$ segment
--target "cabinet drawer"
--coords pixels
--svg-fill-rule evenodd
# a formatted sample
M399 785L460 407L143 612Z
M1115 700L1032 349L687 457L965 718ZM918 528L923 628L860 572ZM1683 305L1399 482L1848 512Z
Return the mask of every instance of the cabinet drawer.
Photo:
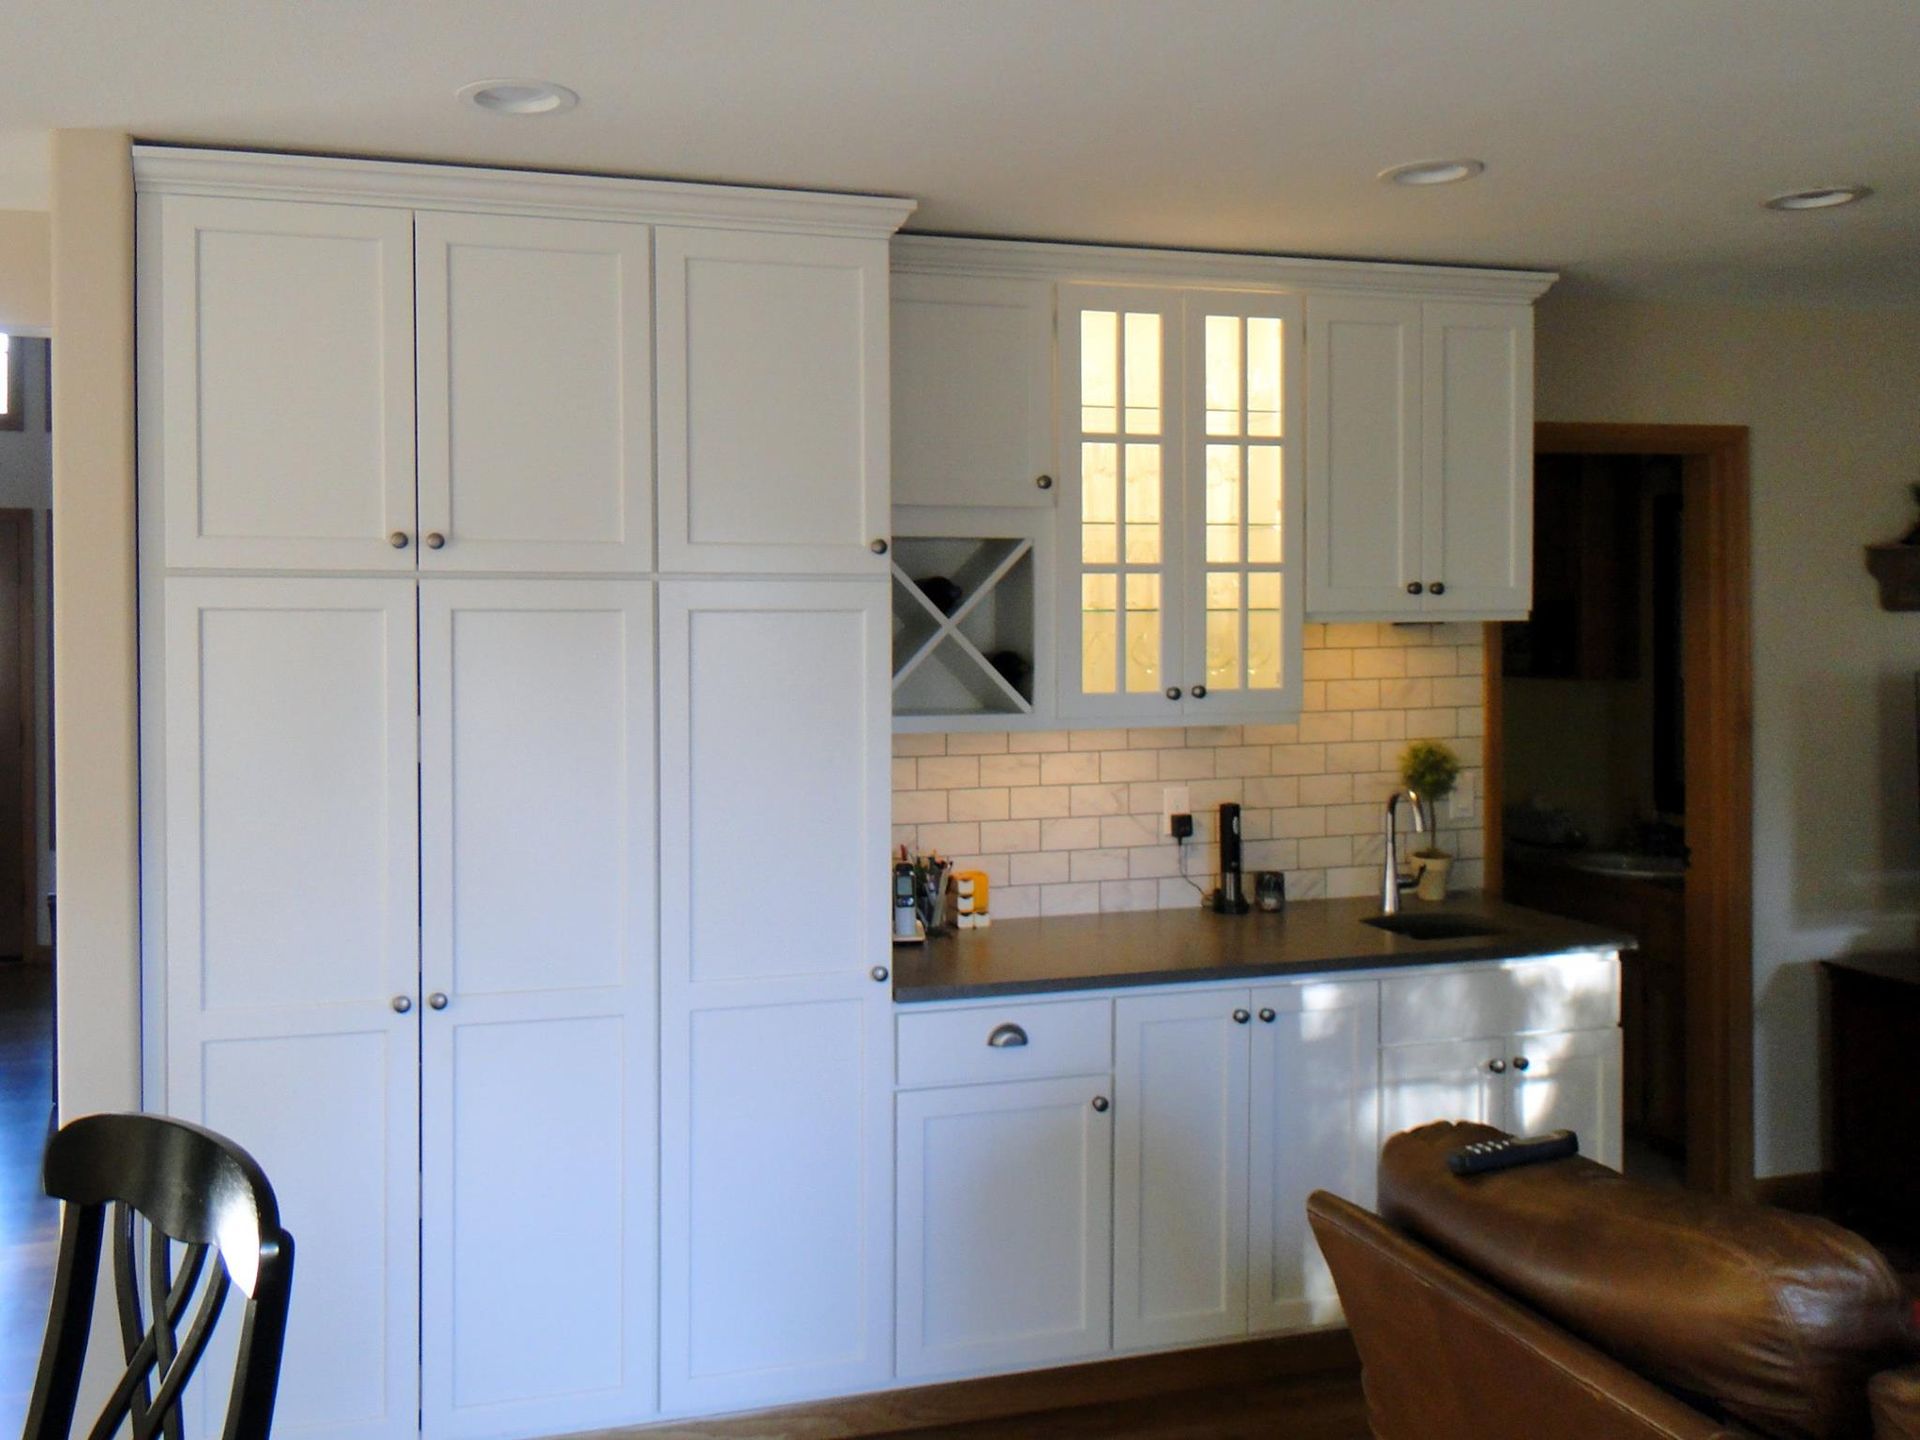
M1435 967L1390 976L1382 981L1382 1044L1392 1044L1611 1027L1618 1023L1619 966L1614 955L1579 954L1472 968Z
M1107 999L1059 1002L1025 1003L899 1015L897 1023L898 1082L904 1088L1106 1073L1111 1069L1111 1005ZM1009 1043L992 1043L996 1034Z

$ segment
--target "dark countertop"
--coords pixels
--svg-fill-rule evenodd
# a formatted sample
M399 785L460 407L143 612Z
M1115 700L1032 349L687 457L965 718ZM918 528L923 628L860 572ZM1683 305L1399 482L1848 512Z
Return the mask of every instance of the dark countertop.
M1485 917L1499 932L1468 938L1418 941L1367 926L1361 920L1379 911L1375 898L1293 901L1279 913L1224 916L1196 908L1010 920L893 949L893 997L903 1003L1172 983L1185 983L1525 957L1581 949L1627 949L1638 943L1623 930L1586 924L1470 895L1435 906L1407 897L1402 914Z

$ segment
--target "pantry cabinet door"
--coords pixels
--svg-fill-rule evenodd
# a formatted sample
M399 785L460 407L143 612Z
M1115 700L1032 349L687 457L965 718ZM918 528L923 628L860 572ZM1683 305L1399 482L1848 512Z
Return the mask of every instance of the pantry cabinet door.
M650 230L639 224L421 212L416 223L419 324L419 503L422 571L643 572L652 569L652 367Z
M140 200L142 389L139 399L145 454L155 456L167 567L409 571L414 570L413 217L407 209L149 194Z
M1104 1076L1081 1079L1052 1079L902 1093L897 1100L899 1147L898 1250L898 1375L904 1378L979 1373L1087 1358L1104 1353L1110 1345L1112 1124Z
M1427 303L1423 308L1422 424L1425 609L1434 616L1456 614L1480 619L1524 618L1530 608L1532 583L1533 312L1528 304Z
M655 1410L656 1186L653 587L647 581L424 580L421 585L422 1145L422 1430L432 1440L583 1430L631 1423Z
M392 579L190 578L165 581L163 751L165 824L165 1088L155 1107L231 1136L263 1164L298 1246L298 1276L274 1418L283 1432L339 1440L405 1440L416 1433L418 1397L418 1003L414 582ZM220 1406L210 1405L200 1422L217 1427Z
M1380 1142L1379 1023L1377 983L1314 981L1253 990L1249 1268L1249 1330L1256 1333L1339 1323L1342 1314L1333 1281L1305 1220L1307 1196L1324 1188L1365 1207L1372 1207Z
M895 273L892 278L891 327L893 504L918 506L1051 507L1058 492L1053 473L1053 326L1051 285L1041 281L965 276Z
M1120 999L1116 1004L1114 1341L1117 1350L1130 1350L1221 1339L1244 1334L1247 1322L1249 1027L1246 992L1215 991Z
M667 572L888 575L884 543L890 532L888 465L888 249L885 240L673 228L656 231L658 336L660 569Z
M1417 618L1423 611L1427 575L1422 573L1421 306L1418 301L1343 295L1311 296L1307 306L1307 613L1310 618Z
M660 587L662 1048L662 1397L669 1413L725 1411L882 1385L891 1374L893 1165L889 873L888 618L883 584L840 581L686 581Z

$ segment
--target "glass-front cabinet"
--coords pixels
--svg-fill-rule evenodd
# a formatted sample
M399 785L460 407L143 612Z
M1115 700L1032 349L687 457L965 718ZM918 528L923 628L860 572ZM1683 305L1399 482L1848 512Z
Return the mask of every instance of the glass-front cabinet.
M1063 492L1057 532L1062 626L1058 708L1064 720L1198 723L1283 716L1299 710L1302 583L1299 464L1301 307L1297 296L1276 293L1063 285L1059 311Z

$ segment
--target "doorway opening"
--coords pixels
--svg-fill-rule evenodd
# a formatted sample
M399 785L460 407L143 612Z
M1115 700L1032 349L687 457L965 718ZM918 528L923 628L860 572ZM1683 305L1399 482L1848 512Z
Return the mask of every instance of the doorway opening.
M1536 609L1529 623L1487 627L1488 889L1518 903L1620 926L1641 937L1644 948L1623 961L1628 1169L1714 1193L1747 1193L1752 1187L1751 998L1751 736L1747 431L1742 427L1542 424L1536 428Z

